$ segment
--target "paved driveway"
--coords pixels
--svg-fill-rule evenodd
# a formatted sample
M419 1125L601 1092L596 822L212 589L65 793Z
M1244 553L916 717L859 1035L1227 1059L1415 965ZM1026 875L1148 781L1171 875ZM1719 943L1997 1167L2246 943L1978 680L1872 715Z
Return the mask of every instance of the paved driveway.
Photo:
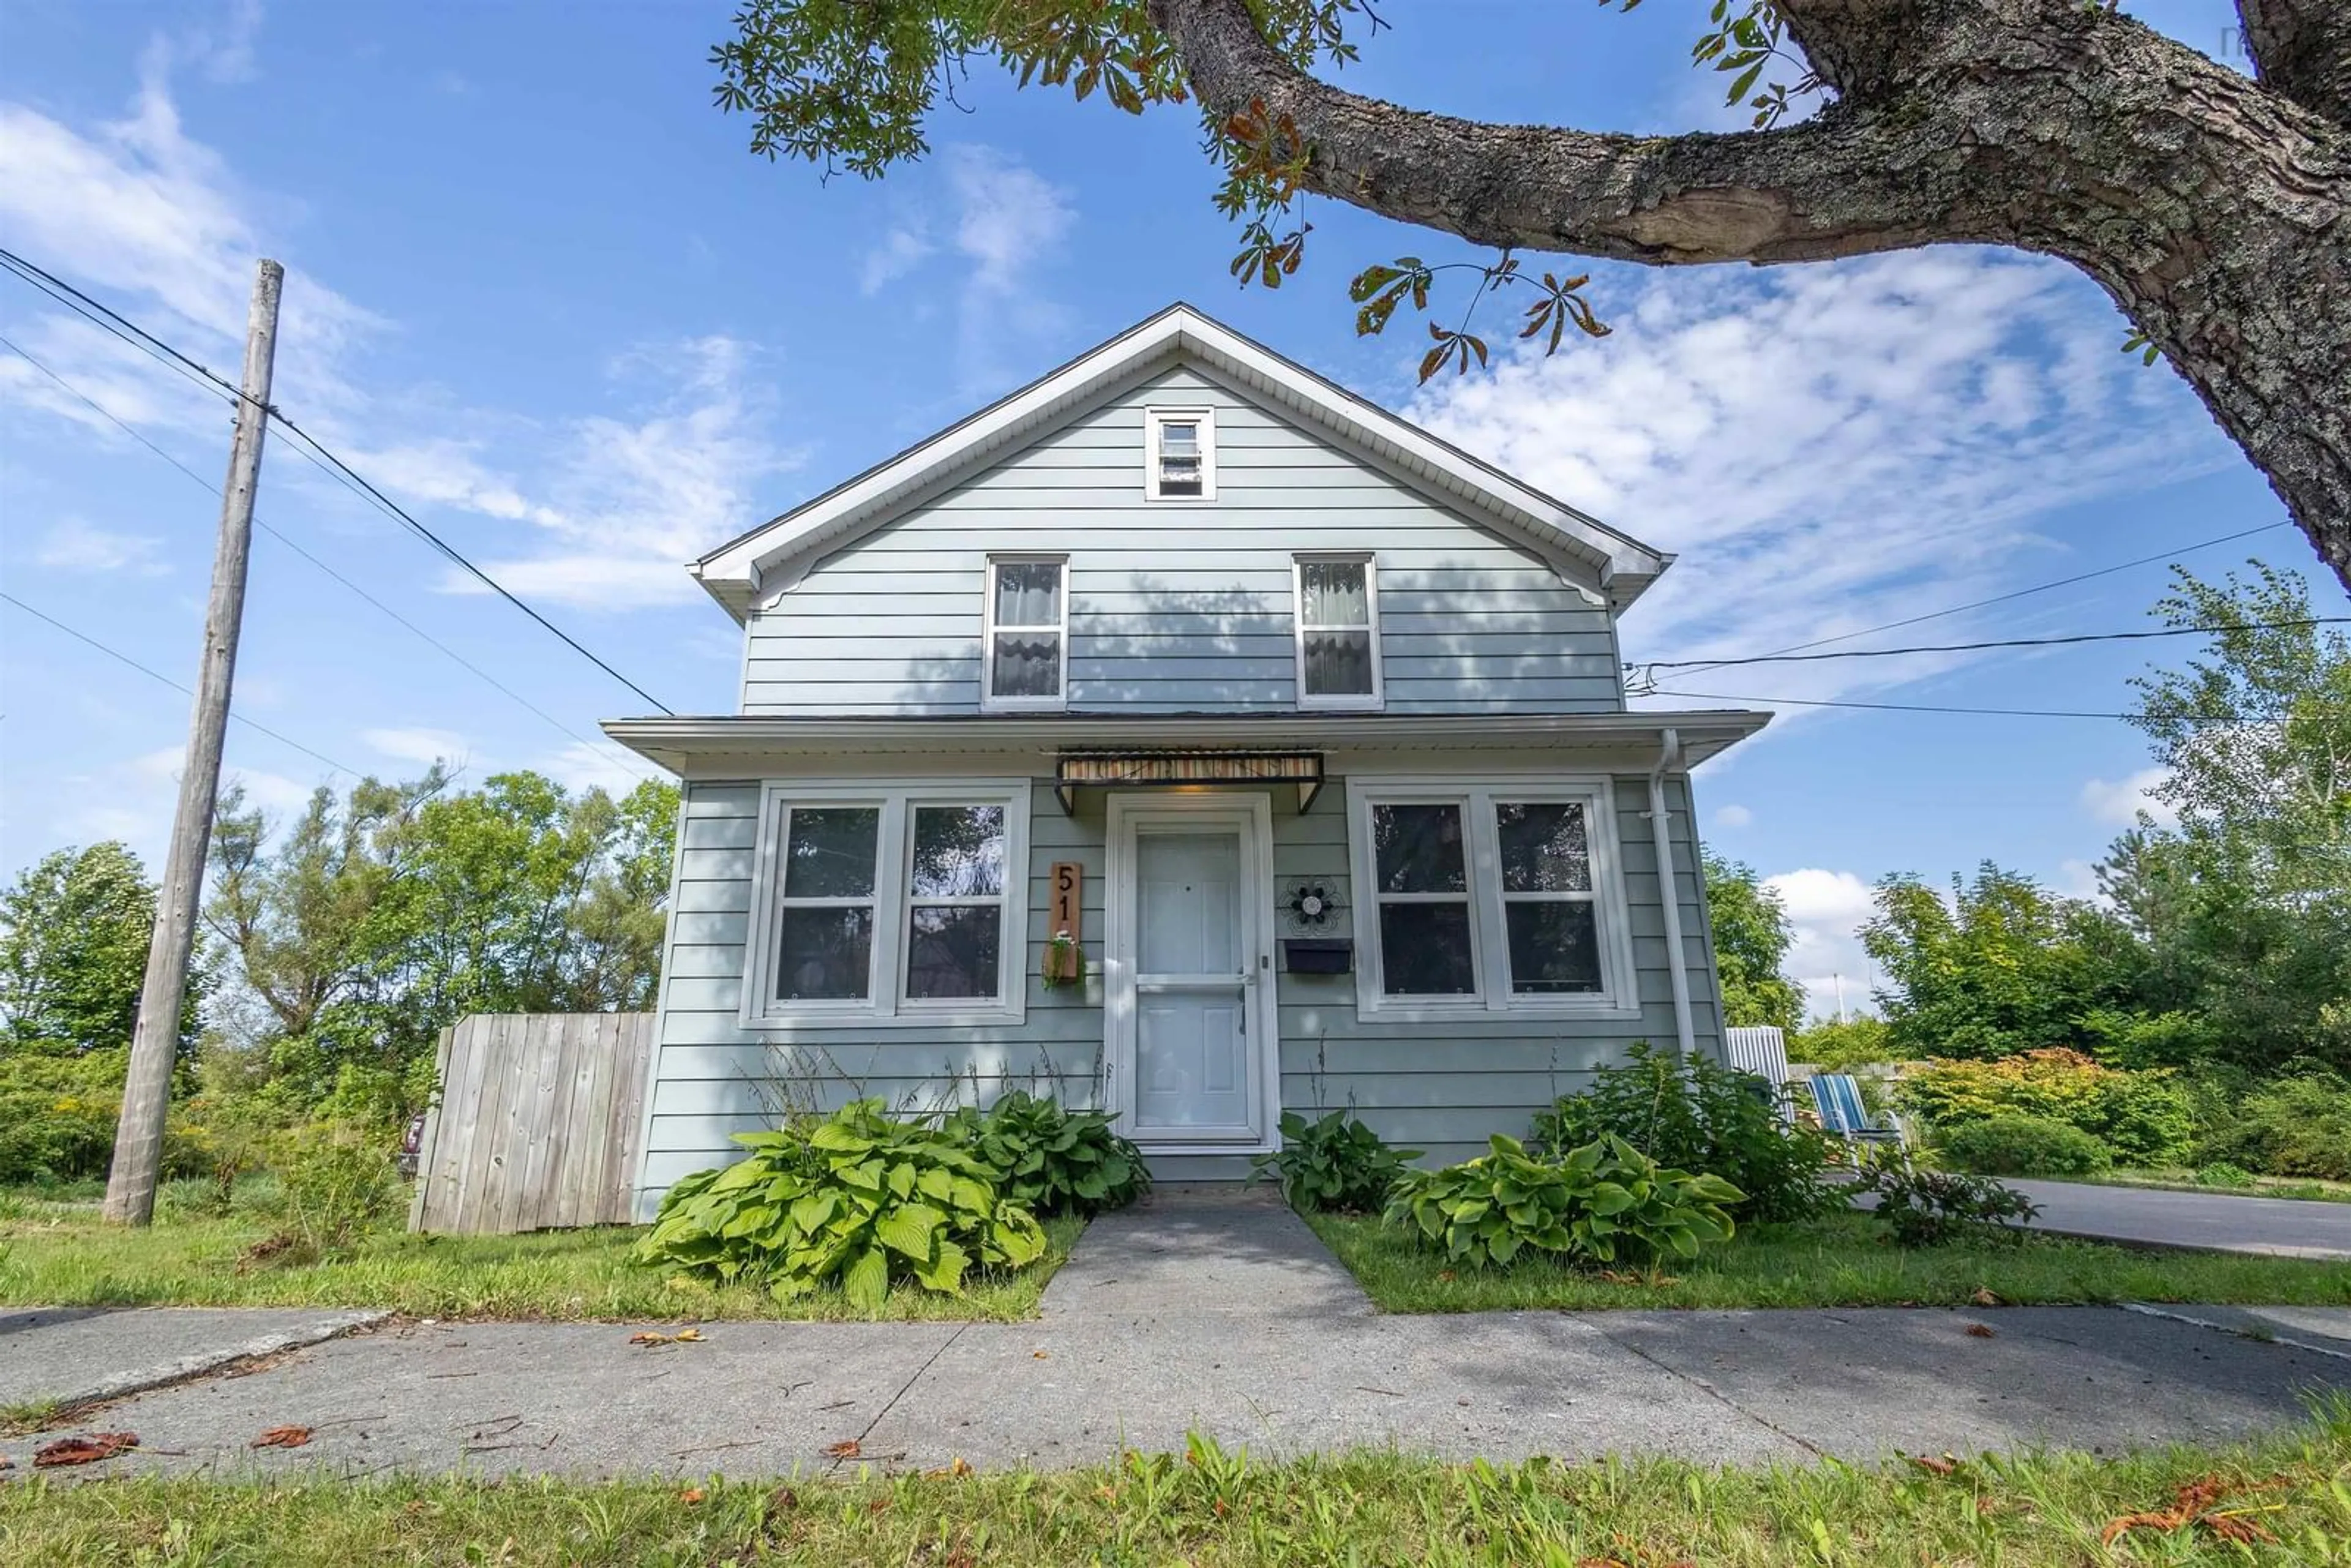
M194 1381L123 1400L81 1424L140 1433L141 1450L97 1468L249 1471L322 1465L337 1470L773 1475L828 1467L828 1448L853 1442L857 1458L914 1468L948 1463L1072 1465L1110 1459L1123 1447L1179 1450L1189 1430L1270 1455L1387 1446L1457 1458L1656 1452L1736 1463L2055 1444L2099 1449L2249 1433L2297 1419L2308 1391L2351 1386L2351 1340L2267 1338L2108 1309L1379 1315L1301 1222L1270 1203L1176 1194L1095 1223L1046 1293L1040 1321L1015 1325L714 1323L704 1343L632 1348L629 1324L392 1324L319 1344L245 1376ZM317 1428L306 1448L251 1450L253 1437L287 1423ZM36 1437L0 1441L21 1468Z
M2126 1241L2298 1257L2351 1260L2351 1204L2032 1180L2011 1181L2044 1208L2036 1223L2043 1228Z

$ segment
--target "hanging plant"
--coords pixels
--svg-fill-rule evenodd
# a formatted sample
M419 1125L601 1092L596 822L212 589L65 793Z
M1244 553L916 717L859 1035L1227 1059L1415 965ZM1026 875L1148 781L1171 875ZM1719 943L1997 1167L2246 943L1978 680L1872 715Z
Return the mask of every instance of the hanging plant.
M1041 978L1048 990L1081 985L1084 979L1085 961L1082 946L1070 931L1063 929L1054 933L1045 946Z

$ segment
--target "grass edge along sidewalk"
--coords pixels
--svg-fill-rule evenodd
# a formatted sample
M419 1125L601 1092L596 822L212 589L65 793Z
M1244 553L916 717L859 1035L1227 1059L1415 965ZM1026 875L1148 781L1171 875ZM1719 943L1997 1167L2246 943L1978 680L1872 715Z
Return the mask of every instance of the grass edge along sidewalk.
M1899 1249L1865 1215L1836 1215L1802 1223L1743 1227L1729 1241L1656 1273L1577 1270L1524 1255L1508 1270L1483 1270L1454 1263L1374 1217L1311 1213L1301 1216L1384 1312L1449 1312L1501 1310L1695 1309L2108 1304L2127 1301L2313 1306L2351 1306L2351 1262L2135 1248L2036 1234L1919 1249Z
M176 1563L340 1565L384 1562L487 1562L518 1568L589 1561L664 1565L773 1562L828 1566L876 1563L1259 1565L1536 1564L1547 1568L1790 1568L1902 1563L2351 1564L2351 1399L2319 1400L2305 1425L2242 1443L2145 1450L2116 1458L2076 1451L1888 1459L1885 1464L1719 1469L1664 1458L1461 1465L1380 1452L1270 1463L1195 1436L1183 1456L1125 1454L1115 1463L1067 1472L941 1470L884 1477L862 1468L774 1481L660 1482L308 1477L245 1481L143 1477L94 1486L44 1477L0 1486L0 1549L9 1560L61 1566L160 1557Z
M0 1306L366 1307L417 1317L525 1321L1019 1321L1036 1317L1038 1301L1085 1226L1081 1219L1062 1216L1045 1221L1049 1251L1017 1273L976 1280L963 1297L894 1288L877 1313L852 1307L835 1288L781 1301L756 1286L716 1284L628 1260L643 1229L616 1227L496 1236L417 1235L391 1231L367 1236L350 1255L298 1265L255 1258L252 1249L268 1234L266 1224L247 1218L174 1219L137 1230L104 1223L92 1205L18 1202L15 1218L0 1218Z

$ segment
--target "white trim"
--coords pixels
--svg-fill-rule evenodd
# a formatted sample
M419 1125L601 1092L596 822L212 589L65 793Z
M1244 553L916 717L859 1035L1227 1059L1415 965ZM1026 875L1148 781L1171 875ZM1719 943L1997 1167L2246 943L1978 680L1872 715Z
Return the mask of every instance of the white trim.
M1364 1021L1429 1023L1501 1016L1636 1020L1642 1014L1611 778L1552 773L1518 779L1502 776L1349 776L1347 789L1358 1015ZM1378 914L1380 903L1372 818L1374 804L1454 803L1462 808L1475 993L1458 997L1396 997L1384 993ZM1581 803L1585 811L1603 988L1590 994L1520 995L1511 989L1496 803Z
M981 652L981 707L987 712L1057 711L1067 707L1069 700L1070 657L1070 574L1068 556L1052 554L990 553L984 573L983 639ZM994 643L999 630L1033 632L1050 630L1056 634L1058 653L1057 693L1050 696L998 697L993 692ZM1059 620L1056 624L1000 628L997 620L997 573L1003 565L1053 565L1058 570L1056 599Z
M921 1026L1019 1024L1026 1018L1027 925L1030 900L1029 851L1032 786L1024 779L763 780L760 788L750 908L737 1019L747 1031L785 1031L813 1026ZM785 815L791 809L823 806L878 809L874 915L866 997L854 1001L782 1001L773 995L783 884L778 868ZM910 998L904 996L905 929L911 920L912 810L924 805L1001 805L1005 811L1005 887L1000 904L998 995L995 1000Z
M1293 629L1296 703L1301 710L1333 711L1371 711L1384 708L1384 646L1380 630L1376 560L1374 552L1306 551L1292 554ZM1368 632L1371 689L1367 694L1311 695L1307 688L1306 637L1310 631L1362 630ZM1306 623L1302 569L1308 564L1360 564L1364 570L1367 621L1362 628Z
M1217 497L1215 408L1208 405L1148 405L1144 411L1144 494L1147 502L1180 505L1212 503ZM1196 427L1201 488L1197 496L1173 496L1163 493L1162 436L1165 425L1171 423L1192 423Z
M738 619L748 614L763 579L787 561L833 549L863 528L875 525L928 484L1067 419L1115 385L1167 359L1187 357L1233 378L1416 478L1484 512L1498 528L1542 554L1561 553L1596 578L1619 610L1639 596L1673 559L1490 466L1185 305L1168 308L946 431L721 547L688 568ZM789 570L769 580L789 580Z
M1111 796L1106 811L1104 903L1103 1013L1108 1102L1122 1129L1147 1151L1161 1154L1256 1154L1275 1149L1280 1104L1279 1015L1273 954L1275 925L1270 798L1261 794L1191 793L1174 791L1124 791ZM1243 958L1248 975L1249 1048L1256 1076L1252 1123L1245 1133L1224 1138L1193 1133L1155 1138L1134 1128L1137 1011L1134 945L1139 925L1135 903L1135 836L1138 826L1155 821L1223 823L1240 829L1243 884Z

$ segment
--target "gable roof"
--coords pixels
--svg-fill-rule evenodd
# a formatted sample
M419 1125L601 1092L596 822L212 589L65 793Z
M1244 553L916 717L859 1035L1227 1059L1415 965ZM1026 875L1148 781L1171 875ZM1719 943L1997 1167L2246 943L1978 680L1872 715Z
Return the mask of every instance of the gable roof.
M1264 400L1446 500L1466 505L1482 519L1555 565L1580 568L1618 611L1634 601L1675 559L1627 537L1179 301L946 429L717 549L686 569L740 622L763 596L796 582L811 563L892 518L905 502L1048 434L1120 386L1165 363L1191 361Z

